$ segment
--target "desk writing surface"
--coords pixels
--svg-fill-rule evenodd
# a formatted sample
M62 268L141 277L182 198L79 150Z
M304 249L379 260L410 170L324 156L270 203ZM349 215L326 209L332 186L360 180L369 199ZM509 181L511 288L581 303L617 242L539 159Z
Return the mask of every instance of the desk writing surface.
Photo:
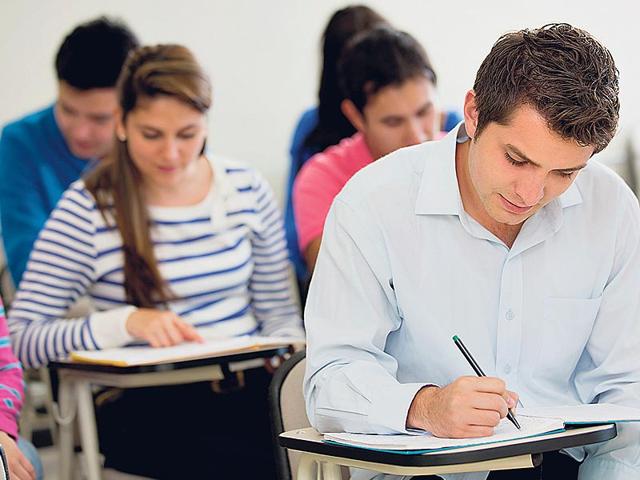
M63 369L68 370L122 374L151 373L165 371L187 369L218 364L225 364L260 358L268 358L289 353L291 349L287 346L280 346L276 347L267 347L246 352L223 355L187 360L179 360L172 362L150 365L143 365L123 367L108 365L75 362L70 360L63 360L50 362L49 367L54 370Z
M201 342L187 342L165 347L153 347L147 344L135 345L97 350L74 351L70 353L70 359L75 362L94 364L114 365L120 367L125 367L147 365L155 365L165 363L174 363L178 361L191 360L264 350L266 348L272 348L299 344L303 346L304 340L293 337L277 337L250 335L235 337L216 337L206 338Z
M505 446L499 444L483 445L430 453L418 454L402 454L334 444L323 443L322 436L312 428L307 428L283 433L279 437L280 445L289 449L351 459L402 466L432 466L449 465L484 461L527 454L535 454L607 441L615 437L617 433L615 424L607 424L584 427L570 428L563 432L538 437L523 439Z

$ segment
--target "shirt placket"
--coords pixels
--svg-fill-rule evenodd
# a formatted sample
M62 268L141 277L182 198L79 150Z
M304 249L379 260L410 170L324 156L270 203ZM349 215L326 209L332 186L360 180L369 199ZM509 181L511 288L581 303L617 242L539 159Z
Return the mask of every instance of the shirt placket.
M506 381L508 390L518 391L518 376L521 342L523 315L523 275L522 256L518 255L514 257L509 256L505 262L502 273L501 282L500 300L498 314L496 352L496 375Z

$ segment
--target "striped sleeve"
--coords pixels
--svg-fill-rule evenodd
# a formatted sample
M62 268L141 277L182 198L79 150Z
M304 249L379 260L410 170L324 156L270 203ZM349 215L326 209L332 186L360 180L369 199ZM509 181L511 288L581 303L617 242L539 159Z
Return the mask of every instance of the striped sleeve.
M94 200L79 181L75 183L66 191L41 231L32 251L8 318L9 327L16 355L26 367L39 367L53 360L66 357L69 352L76 350L91 350L121 345L130 340L124 324L132 307L125 307L111 311L94 313L83 318L68 319L64 317L76 300L85 295L95 281L95 265L97 256L94 240L96 229L94 222L96 208Z
M275 201L273 193L266 181L256 174L253 189L256 196L256 205L259 222L252 236L252 251L254 267L249 286L252 299L252 307L255 317L260 324L262 335L275 335L304 337L298 305L293 298L291 288L291 270L289 262L284 229L280 211Z
M18 430L18 419L22 407L24 388L22 368L12 350L3 307L0 302L0 431L5 432L14 438L17 438Z

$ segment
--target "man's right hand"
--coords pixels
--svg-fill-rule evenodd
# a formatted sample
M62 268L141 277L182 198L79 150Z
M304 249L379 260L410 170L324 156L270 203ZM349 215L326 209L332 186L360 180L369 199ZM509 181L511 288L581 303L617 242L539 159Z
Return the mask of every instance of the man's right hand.
M437 437L456 438L467 438L488 436L492 435L500 420L506 416L509 408L515 408L518 398L516 393L508 391L503 380L492 377L479 377L465 376L457 379L452 383L444 387L424 387L416 395L409 409L407 417L407 428L421 429L430 432Z
M126 328L129 334L138 339L146 340L153 347L166 347L178 344L187 341L203 342L203 339L193 326L185 322L177 315L171 311L167 311L143 308L139 308L129 316L126 322Z

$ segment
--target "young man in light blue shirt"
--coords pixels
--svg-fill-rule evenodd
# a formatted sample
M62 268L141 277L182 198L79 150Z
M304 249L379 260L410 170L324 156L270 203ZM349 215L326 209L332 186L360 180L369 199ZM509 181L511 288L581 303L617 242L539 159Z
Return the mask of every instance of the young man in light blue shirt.
M310 422L321 431L392 433L414 428L449 437L488 436L519 398L526 407L601 402L637 406L640 401L640 213L637 200L619 177L589 158L606 147L615 132L618 119L618 73L610 53L587 33L563 23L501 36L480 67L473 89L466 94L463 123L442 140L399 150L358 172L337 197L327 220L306 310L308 342L305 392ZM633 424L620 426L617 438L606 443L570 450L535 478L623 479L640 477L640 428ZM459 334L490 377L477 378L450 338ZM446 478L487 478L487 472ZM509 472L510 480L527 473ZM357 479L373 476L360 471ZM501 478L495 471L488 478Z

